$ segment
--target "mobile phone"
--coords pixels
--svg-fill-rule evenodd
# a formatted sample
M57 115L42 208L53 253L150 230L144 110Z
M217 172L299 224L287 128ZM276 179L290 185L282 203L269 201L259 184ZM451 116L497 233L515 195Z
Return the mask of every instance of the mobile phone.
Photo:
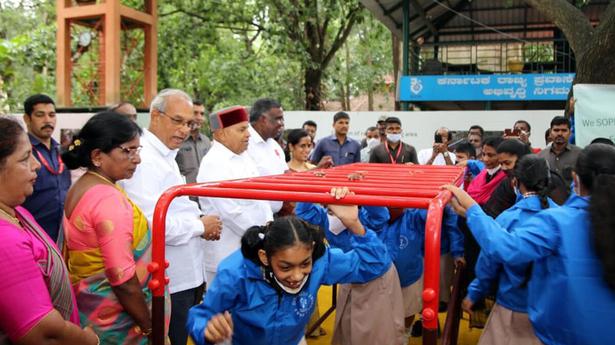
M442 143L442 136L440 134L436 134L435 137L435 143Z
M508 136L517 137L521 134L519 129L512 129L508 128L504 130L504 135L508 137Z

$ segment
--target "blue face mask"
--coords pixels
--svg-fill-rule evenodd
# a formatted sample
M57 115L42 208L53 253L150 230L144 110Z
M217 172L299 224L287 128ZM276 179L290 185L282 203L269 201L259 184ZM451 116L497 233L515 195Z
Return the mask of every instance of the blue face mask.
M388 134L387 132L386 138L387 136L387 140L393 143L396 143L400 141L401 139L401 133L393 134Z

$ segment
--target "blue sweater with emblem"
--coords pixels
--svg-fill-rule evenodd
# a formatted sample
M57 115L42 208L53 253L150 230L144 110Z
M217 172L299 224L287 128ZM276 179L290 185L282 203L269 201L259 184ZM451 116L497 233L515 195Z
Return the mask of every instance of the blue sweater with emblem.
M497 287L496 299L497 303L508 309L522 313L527 313L527 273L530 263L525 263L514 265L499 261L481 252L475 267L476 278L471 283L468 289L468 296L471 301L476 302L484 298ZM524 225L533 216L543 210L538 196L529 196L531 197L518 199L512 207L500 214L495 220L501 228L513 233L516 228ZM560 207L548 198L549 208Z
M603 267L593 248L591 232L591 225L588 212L589 198L573 194L563 206L541 211L513 232L508 232L490 217L486 215L477 204L467 210L467 224L486 255L511 265L526 264L533 261L533 270L528 285L528 315L537 336L545 345L567 345L572 344L595 345L610 344L615 338L615 292L609 288L603 277Z
M304 334L306 326L317 302L316 298L317 292L321 285L327 285L339 283L364 283L379 277L387 271L391 263L385 247L373 231L367 230L364 236L350 235L350 243L353 249L346 252L333 248L327 248L323 256L314 261L312 270L306 284L297 296L277 291L264 279L261 267L243 256L239 249L220 263L216 277L208 288L203 303L190 309L188 317L187 328L193 340L199 345L211 344L204 339L204 332L208 322L212 316L227 311L231 313L234 326L232 344L237 345L294 345L299 343Z

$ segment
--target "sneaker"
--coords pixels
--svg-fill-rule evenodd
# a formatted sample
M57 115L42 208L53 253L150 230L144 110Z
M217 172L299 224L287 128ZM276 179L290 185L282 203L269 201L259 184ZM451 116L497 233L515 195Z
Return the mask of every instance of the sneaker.
M412 337L421 337L422 335L422 331L423 327L422 324L422 320L416 320L418 321L414 322L411 328L411 333L410 333Z
M445 302L440 301L439 304L438 312L440 313L447 312L448 306L449 305Z

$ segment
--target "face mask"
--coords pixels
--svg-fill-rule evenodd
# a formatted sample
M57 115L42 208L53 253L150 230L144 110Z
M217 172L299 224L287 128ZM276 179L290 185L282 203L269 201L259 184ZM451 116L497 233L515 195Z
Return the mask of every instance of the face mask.
M334 215L328 214L327 213L327 217L329 222L329 231L336 235L340 234L342 232L346 229L346 226L342 223L340 219Z
M380 142L378 138L370 138L366 141L368 149L371 149L378 145Z
M305 285L309 277L308 273L303 279L300 285L296 288L290 288L286 286L277 280L277 279L274 275L274 279L276 283L281 289L287 293L294 295L298 294L303 288Z
M396 143L400 141L402 136L401 133L393 134L388 134L387 132L387 140L393 143Z
M304 277L299 287L295 288L290 288L281 283L275 276L270 266L265 266L263 273L265 280L276 290L280 292L283 291L289 294L296 295L302 290L306 283L309 277L309 273Z
M518 200L522 198L523 197L522 194L517 186L514 186L514 191L516 196L516 200Z
M491 176L495 174L500 168L500 166L495 167L497 168L490 169L486 169L489 175Z
M571 185L572 190L575 194L580 195L579 180L578 175L575 175L575 176Z

